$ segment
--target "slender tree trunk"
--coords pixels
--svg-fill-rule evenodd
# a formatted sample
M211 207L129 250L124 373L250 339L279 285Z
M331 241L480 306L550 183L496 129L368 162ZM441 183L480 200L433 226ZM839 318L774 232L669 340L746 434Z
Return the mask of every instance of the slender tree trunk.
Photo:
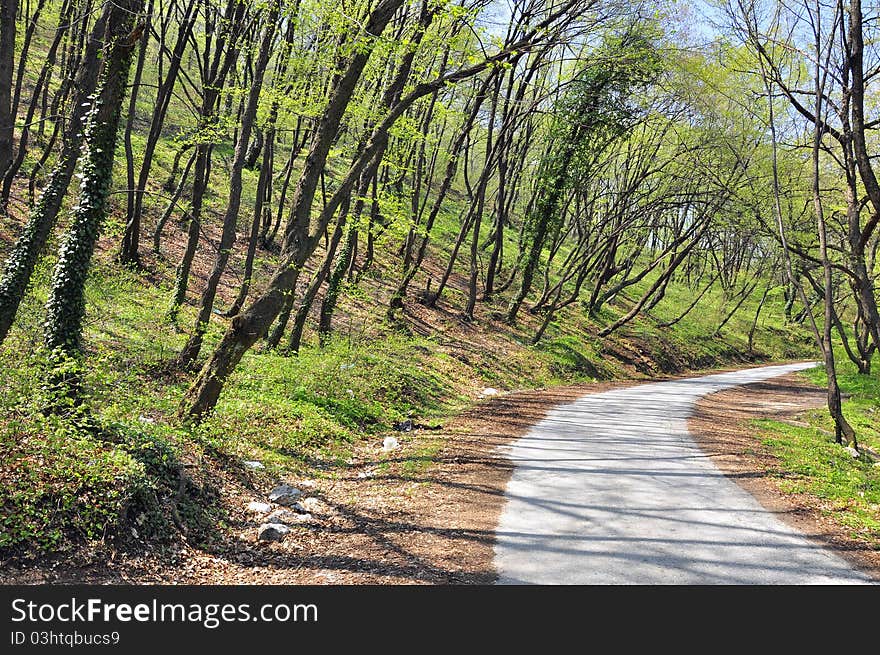
M30 132L30 125L38 105L39 94L55 60L58 46L67 30L67 23L69 19L69 2L64 0L60 9L58 29L46 55L46 60L42 67L33 91L32 100L28 105L19 138L17 152L2 177L2 192L0 192L0 204L5 205L9 199L13 182L27 155ZM39 0L36 10L29 23L18 59L15 87L11 103L10 115L13 119L17 116L26 69L27 56L32 38L46 0ZM28 18L27 12L23 18Z
M170 320L176 323L180 307L185 301L192 264L195 256L201 231L202 208L210 177L213 143L201 141L196 146L196 157L189 224L187 232L187 241L184 253L176 272L175 288L168 314ZM229 25L217 47L211 71L203 89L203 95L200 116L200 129L213 128L217 120L215 113L220 91L228 73L238 56L238 40L243 24L246 8L245 4L230 0L225 14L228 18Z
M271 46L274 39L279 8L276 2L269 13L247 99L247 103L242 115L241 125L232 165L230 184L230 194L223 222L220 243L214 263L201 297L201 306L191 337L178 358L179 365L185 368L191 365L198 356L213 309L217 288L228 261L235 236L238 215L241 203L242 185L242 173L257 111L265 70L268 65Z
M309 312L317 296L319 289L330 273L337 249L344 233L345 221L340 220L337 224L330 242L329 248L322 265L305 292L297 310L288 343L288 348L291 353L297 354L300 348L305 327ZM342 212L344 217L346 212Z
M832 336L833 324L833 269L828 255L827 230L821 196L819 162L822 143L823 129L821 124L824 108L823 96L825 85L820 61L817 60L815 74L815 116L813 136L811 167L812 183L811 187L818 231L820 256L824 274L824 321L822 337L822 346L827 378L827 402L829 411L835 423L835 438L838 443L851 442L858 448L855 432L843 415L841 395L838 382ZM816 56L821 59L821 50L818 34L816 40ZM854 0L854 4L861 4Z
M136 198L138 194L135 185L134 154L132 140L132 134L137 116L137 104L150 33L149 29L145 29L140 44L129 100L128 114L123 138L126 160L127 186L127 216L131 217L135 211ZM127 229L123 240L123 244L118 257L119 262L123 264L138 264L139 226L135 233L131 235ZM152 16L153 0L150 0L147 10L147 17Z
M0 0L0 174L4 174L12 162L12 152L15 118L12 112L12 97L14 66L14 55L16 40L16 18L18 6L18 0Z
M4 340L14 320L29 283L39 256L44 248L62 205L75 170L81 144L84 121L90 105L90 98L95 91L99 69L99 55L112 5L108 3L93 27L84 58L76 79L76 93L72 102L61 152L38 201L31 209L27 224L12 249L6 262L0 284L0 344Z
M81 192L70 226L60 250L46 306L45 344L57 357L75 357L79 352L85 306L84 289L93 251L106 215L106 205L112 179L113 163L122 104L125 96L133 49L141 35L142 24L134 28L136 16L143 10L143 0L115 0L107 22L106 48L103 57L103 68L94 107L90 111L85 128Z
M165 211L157 223L153 233L153 252L159 255L160 251L161 237L164 226L177 208L177 204L183 194L190 170L191 170L196 159L197 153L193 152L188 161L183 171L179 182L170 199Z
M144 148L144 153L136 184L130 181L130 196L126 226L122 241L119 258L122 263L137 263L139 259L139 240L145 190L152 166L154 153L160 137L165 118L182 63L185 50L197 17L197 0L189 0L185 7L178 30L177 39L169 60L169 67L157 90L152 117ZM181 149L175 159L171 177L172 181L182 152ZM166 190L170 191L175 187L173 182L165 184ZM129 176L133 181L133 170ZM128 166L134 166L132 160Z

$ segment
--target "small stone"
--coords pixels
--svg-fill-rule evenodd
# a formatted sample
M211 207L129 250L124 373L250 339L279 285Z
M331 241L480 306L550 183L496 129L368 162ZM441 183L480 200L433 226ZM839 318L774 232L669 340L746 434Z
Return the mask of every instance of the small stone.
M497 389L490 387L488 387L483 389L480 393L483 396L492 396L499 395L500 393Z
M244 467L250 470L258 470L266 468L263 463L258 461L244 461L243 463Z
M147 416L141 415L138 420L142 423L149 424L155 424L155 419L152 418Z
M309 513L318 512L322 509L323 505L322 501L317 498L313 497L309 497L296 504L302 507L305 513Z
M399 447L398 441L393 437L386 437L383 442L383 450L386 452L391 451Z
M270 512L272 508L269 504L261 502L255 501L251 501L247 506L248 511L264 514Z
M302 495L302 491L288 484L282 484L273 489L268 498L272 502L287 506L294 504Z
M847 453L849 453L852 458L855 459L859 459L861 455L861 453L856 449L848 445L845 449Z
M283 509L279 509L265 518L268 523L276 523L288 526L292 524L312 522L312 515L308 513L296 513L298 512Z
M335 583L337 580L337 574L333 573L326 570L322 570L316 575L325 579L331 583Z
M264 523L259 528L258 540L263 541L278 541L282 540L284 536L290 532L290 527L282 523Z

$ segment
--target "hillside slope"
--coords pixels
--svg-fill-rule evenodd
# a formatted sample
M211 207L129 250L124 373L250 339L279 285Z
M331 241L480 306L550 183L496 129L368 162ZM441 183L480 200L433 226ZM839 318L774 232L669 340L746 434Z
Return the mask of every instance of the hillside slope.
M475 322L462 321L458 307L465 281L454 275L449 292L433 310L411 300L393 323L383 316L395 272L381 258L358 286L347 286L337 317L334 339L322 349L313 341L296 356L262 349L247 356L213 416L200 427L181 427L175 416L176 405L192 376L167 365L186 340L185 332L168 330L165 310L173 278L173 268L158 259L138 273L118 267L113 260L114 231L107 231L89 282L86 336L88 421L77 419L77 407L65 415L44 415L49 393L43 386L44 355L40 346L40 323L52 256L44 260L16 326L0 351L0 365L6 373L0 384L3 529L0 548L6 561L30 561L48 556L75 561L105 558L108 552L159 552L183 540L194 546L210 547L237 534L229 519L240 509L240 498L281 480L334 478L334 465L350 460L355 449L382 441L406 420L431 428L473 405L487 386L503 392L606 380L637 379L750 361L774 361L813 355L810 337L797 324L781 330L781 294L772 293L758 320L751 353L747 341L759 298L750 298L717 336L714 330L730 308L719 294L708 294L699 309L671 328L658 328L657 323L678 316L693 295L683 284L670 285L667 298L650 313L603 340L594 334L629 308L630 300L622 295L603 309L599 323L591 321L577 305L560 314L538 346L527 345L540 319L527 313L514 329L493 317L493 308L479 306ZM438 437L406 466L420 468L444 445ZM236 261L222 290L224 305L235 293L240 261ZM216 315L207 342L214 341L226 320ZM442 265L435 251L425 270ZM247 468L246 461L258 461L265 467L255 471ZM193 308L187 308L180 324L189 325Z

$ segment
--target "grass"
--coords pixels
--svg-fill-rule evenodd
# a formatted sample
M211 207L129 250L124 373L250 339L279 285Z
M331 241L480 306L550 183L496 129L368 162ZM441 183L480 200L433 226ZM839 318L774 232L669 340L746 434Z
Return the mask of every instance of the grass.
M118 268L111 260L125 225L120 218L126 197L118 192L87 287L85 403L91 414L91 428L44 412L50 401L42 387L45 359L41 349L41 321L53 260L43 259L15 325L0 353L0 556L34 556L102 545L121 538L160 542L183 526L193 542L212 539L212 528L225 521L220 482L243 477L243 460L263 461L267 476L333 476L333 463L346 460L357 440L380 439L404 418L438 419L466 408L481 388L520 389L634 376L634 361L645 375L709 367L743 359L747 349L747 333L760 296L757 290L718 338L713 334L730 303L718 290L709 291L699 309L671 329L658 329L657 322L677 316L692 301L694 290L681 283L671 284L666 298L648 316L639 317L606 341L596 338L596 331L628 310L625 302L607 304L593 320L577 303L560 312L537 347L528 346L538 317L523 316L520 327L512 330L479 316L471 333L453 318L438 319L431 336L414 336L384 322L382 302L398 272L383 253L395 253L406 227L406 214L392 198L384 199L387 211L400 219L377 239L377 263L358 288L345 288L336 321L336 337L324 348L306 344L297 358L257 349L248 353L229 383L213 416L198 428L181 428L174 414L193 375L168 370L188 335L171 327L165 315L173 287L175 258L154 261L150 277ZM757 334L755 356L776 359L804 356L813 346L799 327L775 328L782 304L777 294L770 297ZM429 258L442 265L458 232L463 196L454 188L434 227ZM215 148L216 161L203 216L206 230L216 225L229 192L224 163L232 154L230 143ZM417 477L443 447L442 439L425 439L398 465L403 475ZM167 178L176 146L171 138L162 138L155 154L151 191ZM149 233L167 195L146 195L145 233ZM226 324L214 317L206 335L203 355L211 351ZM173 101L167 134L186 133L187 123ZM463 305L464 295L451 284L440 303L454 312ZM252 207L257 172L246 170L242 208ZM184 237L174 219L165 228L163 250ZM260 252L255 279L264 281L275 257ZM189 330L196 318L193 306L184 305L177 325ZM340 152L330 163L331 181L349 158ZM141 118L149 114L151 93L144 90L138 100ZM517 231L506 231L505 253L517 252ZM132 142L138 166L144 135L135 129ZM637 298L655 279L651 275L627 292ZM116 157L116 180L125 180L123 156ZM414 293L426 283L422 276L411 285ZM189 291L194 296L201 286L193 277Z
M833 440L833 424L825 408L805 412L803 419L808 425L803 427L772 421L755 421L761 441L779 461L783 475L778 484L784 492L794 494L806 494L814 498L822 513L846 528L851 537L880 548L880 466L864 454L857 459ZM856 431L861 447L880 451L880 375L859 375L849 361L839 361L839 380L842 392L848 396L843 405L844 414ZM805 378L816 384L825 385L824 366L801 373Z
M0 352L0 368L7 372L0 382L0 487L2 532L0 553L29 557L69 551L84 546L98 549L114 540L162 543L182 525L194 543L210 541L226 514L218 488L223 477L242 478L244 460L262 461L268 476L332 476L360 439L380 440L402 419L436 420L465 408L483 386L515 389L629 376L633 372L619 359L608 355L609 342L595 338L595 325L580 311L566 311L538 347L529 347L520 333L501 334L498 327L482 326L480 336L488 347L462 348L455 335L411 336L378 320L340 316L335 337L324 349L306 345L297 358L258 349L248 353L227 387L215 413L198 428L183 428L175 418L177 405L191 379L191 374L170 371L167 364L184 344L187 335L170 328L165 313L172 286L169 274L152 282L114 265L109 249L99 256L88 283L85 340L87 405L92 419L87 430L78 421L45 413L49 399L42 385L45 363L38 335L52 263L43 261L17 323ZM688 343L681 334L657 332L650 319L641 319L622 331L613 347L656 363L672 357L679 367L717 361L735 352L728 344L709 339ZM442 438L426 439L396 467L403 476L418 477L442 448ZM218 338L224 325L215 319L206 338L206 354ZM371 298L358 290L345 294L342 306L363 303ZM185 306L179 324L191 325L195 308ZM613 320L619 310L607 307L600 320Z

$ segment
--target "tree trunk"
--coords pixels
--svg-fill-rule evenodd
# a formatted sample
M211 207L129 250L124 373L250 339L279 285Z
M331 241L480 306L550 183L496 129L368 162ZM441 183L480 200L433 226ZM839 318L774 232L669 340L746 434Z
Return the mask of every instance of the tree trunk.
M190 0L186 6L178 31L177 39L170 58L168 70L157 91L152 118L144 149L144 153L136 185L133 179L133 170L130 174L130 196L126 226L122 241L119 258L122 263L137 263L139 259L139 239L145 189L152 166L154 153L159 140L174 86L177 80L187 43L197 16L197 0ZM180 158L176 157L172 175ZM133 161L129 161L129 166L133 166Z
M93 27L83 61L76 78L76 93L72 102L61 152L38 202L32 207L27 224L13 247L5 264L0 289L0 344L4 340L14 320L29 283L39 256L44 248L56 220L74 173L81 145L84 119L89 110L90 98L95 91L99 70L99 55L112 5L108 3Z
M15 120L12 110L12 97L14 62L14 55L16 39L16 17L18 6L17 0L0 0L0 174L5 174L12 161L12 150Z
M191 203L190 219L187 231L187 241L184 253L176 272L175 288L168 314L170 320L176 323L180 307L185 302L191 268L196 252L201 231L202 208L210 177L211 159L214 143L202 140L196 146L196 158ZM217 122L216 107L220 92L229 71L237 58L238 52L238 38L243 25L246 8L245 4L230 0L225 14L229 23L214 54L213 64L203 89L202 105L200 111L200 129L213 128Z
M269 14L244 112L234 154L230 183L230 195L224 217L220 242L214 263L201 297L201 306L191 337L178 358L178 363L183 369L192 364L198 356L211 315L218 285L226 267L235 238L236 224L241 203L242 185L242 173L257 111L265 70L268 64L271 46L274 39L279 9L276 2Z
M305 292L297 310L288 343L288 348L291 353L297 354L301 346L301 342L309 312L321 286L330 274L336 252L343 235L345 222L339 221L335 229L326 255L322 266L316 274Z
M135 18L143 9L143 0L116 0L107 21L106 48L102 57L103 67L94 106L88 115L84 139L81 194L59 254L46 306L45 345L55 355L74 357L79 353L85 305L84 290L92 254L106 215L106 205L112 179L113 163L122 104L125 96L133 49L141 35L142 24L133 30Z
M127 182L127 216L131 217L135 211L136 198L139 194L135 188L134 156L132 140L132 134L137 114L137 101L140 89L147 49L150 36L149 29L144 29L140 45L129 100L128 114L123 139L125 151ZM131 233L127 228L124 235L122 247L118 256L119 262L127 265L139 263L138 252L140 225ZM150 1L147 11L148 16L152 15L153 0Z

